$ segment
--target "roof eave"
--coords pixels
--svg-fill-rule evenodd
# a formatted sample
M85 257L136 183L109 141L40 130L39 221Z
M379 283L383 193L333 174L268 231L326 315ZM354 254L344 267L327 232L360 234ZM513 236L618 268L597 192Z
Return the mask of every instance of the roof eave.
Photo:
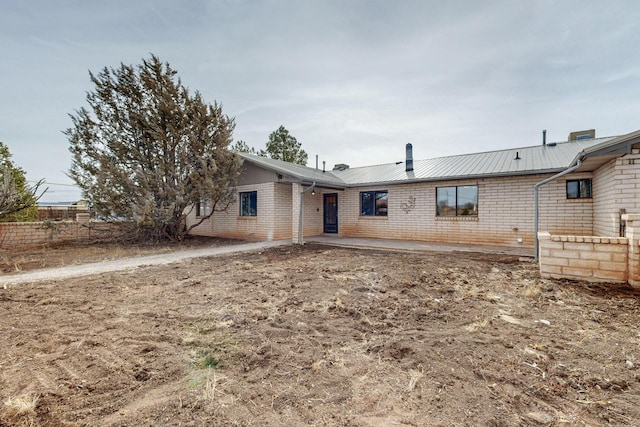
M319 185L331 185L336 186L339 188L345 188L341 184L334 181L327 181L320 179L307 175L304 176L282 168L278 168L278 167L267 162L263 162L257 161L251 158L246 156L240 155L243 160L248 162L254 165L277 174L282 174L280 175L287 176L293 182L306 183L310 184L315 182Z
M328 181L316 180L306 178L301 180L293 181L302 185L311 185L315 183L317 188L331 189L338 190L343 190L348 187L345 185L341 185L337 183Z
M627 154L631 153L631 147L636 144L640 143L640 130L639 130L615 138L609 141L584 149L583 152L585 157L599 156L615 154Z

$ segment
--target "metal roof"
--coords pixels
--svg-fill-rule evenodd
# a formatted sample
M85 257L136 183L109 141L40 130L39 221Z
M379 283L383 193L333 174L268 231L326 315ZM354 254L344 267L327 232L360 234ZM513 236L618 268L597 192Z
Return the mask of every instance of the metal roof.
M436 158L424 160L414 160L414 170L407 172L405 168L405 162L394 163L323 172L318 169L244 153L237 153L244 159L266 169L288 176L294 180L307 183L315 182L320 186L325 185L340 188L369 185L392 184L407 182L435 181L459 179L468 179L498 176L512 176L559 172L575 164L578 158L585 155L599 156L605 154L628 152L631 144L640 142L640 130L623 136L588 139L477 153Z
M414 160L414 170L409 172L405 171L405 163L391 164L354 168L335 173L350 185L359 185L385 183L393 183L401 181L430 181L497 176L509 176L556 172L568 168L578 154L588 148L614 139L614 137L609 137L526 147L445 157L423 160Z
M324 172L320 170L297 164L250 154L247 153L237 152L237 154L245 160L250 162L258 166L271 171L289 177L292 181L308 182L310 183L315 181L318 184L333 186L340 188L345 188L345 183L342 179L338 177L332 172Z

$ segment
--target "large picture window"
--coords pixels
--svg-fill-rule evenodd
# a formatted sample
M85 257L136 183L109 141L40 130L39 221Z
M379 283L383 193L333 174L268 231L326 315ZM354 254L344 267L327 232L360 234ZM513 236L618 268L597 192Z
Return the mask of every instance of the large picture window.
M257 216L257 194L256 190L251 192L242 192L239 194L240 198L240 216Z
M369 191L360 193L360 214L363 216L388 216L388 191Z
M567 199L592 198L592 179L581 179L577 180L566 180L566 194Z
M458 186L436 187L436 215L449 217L462 216L478 216L478 187L475 185L471 186Z

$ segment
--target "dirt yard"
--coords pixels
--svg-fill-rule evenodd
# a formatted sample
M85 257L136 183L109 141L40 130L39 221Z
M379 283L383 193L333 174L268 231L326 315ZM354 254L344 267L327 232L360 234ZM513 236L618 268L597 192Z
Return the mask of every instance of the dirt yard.
M309 245L203 259L69 280L0 287L0 426L28 425L41 426L301 426L520 426L524 425L625 426L640 425L640 292L617 285L600 285L541 279L534 264L509 256L466 253L396 253Z

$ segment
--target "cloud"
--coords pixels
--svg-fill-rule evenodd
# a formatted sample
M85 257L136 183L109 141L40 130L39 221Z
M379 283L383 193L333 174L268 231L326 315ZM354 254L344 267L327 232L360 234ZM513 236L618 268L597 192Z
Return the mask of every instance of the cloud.
M640 60L635 53L640 42L640 7L633 2L533 1L523 3L504 0L451 2L412 0L398 2L378 0L238 1L116 0L111 2L43 1L8 2L0 15L0 39L3 49L0 114L0 139L7 143L31 179L56 177L54 182L67 179L59 171L68 169L70 158L62 130L71 125L67 115L84 104L84 93L91 88L87 71L138 63L152 52L170 63L190 90L198 90L208 102L221 101L226 114L237 117L236 138L262 149L270 133L282 124L302 143L312 160L316 153L328 163L375 164L403 158L405 142L413 142L416 159L539 143L541 129L547 128L549 140L562 140L572 130L595 127L599 135L624 133L636 129L640 103L638 79Z

